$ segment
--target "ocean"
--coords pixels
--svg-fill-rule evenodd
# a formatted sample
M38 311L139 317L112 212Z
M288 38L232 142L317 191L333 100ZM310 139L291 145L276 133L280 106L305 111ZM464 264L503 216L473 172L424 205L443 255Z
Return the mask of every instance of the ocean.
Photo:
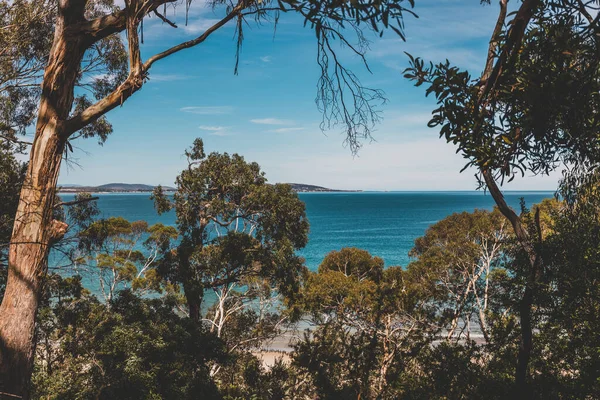
M310 225L309 241L307 246L298 253L306 259L306 265L312 270L316 270L319 264L328 252L346 247L357 247L367 250L373 255L384 259L386 266L398 265L405 266L410 262L408 254L413 245L415 239L423 235L429 226L453 213L481 209L492 210L494 203L490 195L473 191L459 191L455 192L362 192L300 193L298 197L305 202L307 215ZM175 213L171 212L160 216L156 214L148 193L111 193L97 195L102 217L121 216L131 221L144 220L151 224L159 222L168 225L175 225ZM527 207L553 196L553 192L506 192L505 197L508 204L519 211L521 197L525 200ZM62 198L66 201L73 199L73 194L62 194Z

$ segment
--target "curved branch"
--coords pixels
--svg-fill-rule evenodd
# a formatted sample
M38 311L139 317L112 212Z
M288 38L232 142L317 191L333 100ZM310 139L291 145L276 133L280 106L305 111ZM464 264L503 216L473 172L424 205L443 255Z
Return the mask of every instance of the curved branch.
M84 35L93 42L96 42L105 38L113 34L124 30L126 25L126 18L127 10L124 9L117 12L73 25L66 29L66 33L71 36Z
M57 208L63 206L70 206L88 202L90 201L94 201L99 199L99 197L95 196L97 197L91 197L78 200L71 201L65 202L61 202L55 205L54 208Z
M126 20L128 11L127 7L108 15L101 16L94 19L74 24L66 29L68 35L85 35L93 43L103 39L115 33L121 32L126 29ZM145 2L141 8L140 6L141 15L145 15L155 10L160 6L169 3L175 2L178 0L153 0Z
M521 43L526 29L532 17L535 10L541 2L540 0L524 0L515 17L511 22L512 26L509 30L506 42L487 80L483 86L481 98L484 99L495 87L502 72L509 64L513 62L515 57L518 53L517 50Z
M537 263L538 258L534 249L529 240L529 235L523 224L521 219L509 205L506 202L503 195L498 186L495 180L488 169L480 169L486 183L488 189L499 209L502 214L508 219L512 226L518 241L527 254L533 268Z
M148 72L153 63L187 48L195 46L203 42L215 31L224 25L236 16L245 6L246 2L240 1L236 7L222 19L206 30L202 35L195 39L182 43L152 57L145 62L139 70L130 72L130 74L124 82L111 93L86 109L65 122L64 127L64 135L66 139L75 132L98 119L109 111L120 105L141 88ZM153 3L164 3L174 0L157 0Z
M239 1L237 5L221 20L209 28L200 36L192 40L181 43L151 57L144 63L144 71L148 71L155 62L174 54L184 49L193 47L203 42L215 31L230 21L239 14L239 12L245 8L246 4L244 1Z
M174 28L177 28L177 25L159 12L157 11L159 10L155 9L153 11L156 16L164 22Z
M492 72L494 66L493 62L496 48L498 44L499 40L506 17L507 13L507 8L508 0L500 0L500 10L496 24L491 38L489 43L488 54L485 68L481 78L482 89L481 93L483 93L484 85L488 80Z
M519 240L528 238L527 232L523 229L521 221L519 217L511 207L506 202L502 193L490 172L489 169L482 169L481 171L489 191L502 214L507 218L512 225Z

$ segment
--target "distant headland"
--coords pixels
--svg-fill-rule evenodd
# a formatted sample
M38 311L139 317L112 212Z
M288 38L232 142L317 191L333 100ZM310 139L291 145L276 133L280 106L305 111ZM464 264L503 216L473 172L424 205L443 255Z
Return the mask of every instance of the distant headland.
M59 192L64 193L71 193L88 192L92 193L113 192L148 192L153 190L156 186L141 184L113 183L96 186L89 186L69 184L63 185L59 185ZM175 188L163 186L163 189L167 191L174 191Z
M59 185L59 193L77 193L81 192L100 193L122 193L145 192L151 192L156 186L141 184L113 183L96 186L88 186L72 184L67 184ZM294 183L289 183L294 191L299 192L362 192L359 190L348 190L332 189L314 185ZM175 188L167 186L163 186L164 191L175 191Z
M294 191L299 192L361 192L361 190L346 190L326 188L324 187L306 184L292 183L288 183Z

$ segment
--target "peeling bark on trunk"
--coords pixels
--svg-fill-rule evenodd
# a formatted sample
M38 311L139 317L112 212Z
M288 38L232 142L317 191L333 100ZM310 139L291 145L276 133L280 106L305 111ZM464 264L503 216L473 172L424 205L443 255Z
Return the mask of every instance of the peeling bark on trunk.
M64 235L67 225L52 218L56 186L67 136L62 123L68 116L73 103L73 91L84 49L80 40L74 40L65 35L65 26L69 23L83 17L83 8L78 5L71 6L65 1L61 5L70 6L67 13L62 7L55 29L55 36L44 78L35 136L26 178L22 188L10 246L8 279L5 293L0 309L0 391L27 398L35 347L34 330L39 298L47 267L47 258L50 246Z
M88 0L59 0L55 26L54 40L43 80L35 137L31 150L27 175L22 190L9 251L9 271L5 294L0 307L0 392L22 398L28 398L27 387L31 375L35 342L33 338L38 302L47 267L47 259L50 246L64 235L66 224L52 220L53 203L63 151L70 135L86 126L120 105L141 88L148 70L157 61L203 42L214 32L233 19L240 16L240 12L251 4L241 0L220 20L195 39L181 43L153 56L143 63L140 58L138 28L143 17L161 5L177 0L128 0L125 9L90 20L85 20L84 13ZM74 89L85 50L98 41L122 30L127 30L129 61L129 75L118 87L105 97L73 117L69 118L74 98ZM201 296L192 296L187 294L191 318L199 320Z

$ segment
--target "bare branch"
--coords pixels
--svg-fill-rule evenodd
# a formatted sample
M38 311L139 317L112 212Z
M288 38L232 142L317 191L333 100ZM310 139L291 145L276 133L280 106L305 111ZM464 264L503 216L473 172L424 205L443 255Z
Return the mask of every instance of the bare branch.
M83 199L66 202L61 202L55 205L54 208L57 208L63 206L69 206L84 203L91 201L97 200L100 198L98 197L88 197L90 198L85 198Z
M485 68L481 78L482 86L482 93L484 88L485 83L489 78L492 72L494 64L493 62L495 53L506 17L507 13L507 8L508 0L500 0L500 10L496 24L491 38L489 44L487 60Z
M96 42L112 34L120 32L126 29L127 12L127 7L124 9L111 14L99 17L92 20L74 24L68 28L68 33L72 35L83 34L87 36L92 42ZM156 9L160 6L175 2L178 0L151 0L145 2L138 10L142 17Z
M75 24L66 29L66 33L74 36L79 34L83 34L87 36L89 40L95 42L105 38L113 34L124 30L126 25L126 20L127 10L124 9L117 12L94 19L90 21L86 21L81 23Z
M513 227L516 236L519 242L530 258L532 265L535 263L535 253L529 242L529 235L527 231L523 226L521 219L507 203L495 180L488 169L482 169L482 174L489 191L502 214L507 218Z
M580 13L584 16L591 26L595 25L596 21L596 19L591 16L591 15L586 8L586 6L583 2L582 0L576 0Z
M64 136L68 137L80 129L93 122L109 111L121 104L141 88L148 72L153 63L187 48L193 47L203 42L215 31L224 25L236 16L246 6L246 2L240 1L225 17L206 30L203 34L195 39L182 43L163 52L155 55L150 58L138 69L131 71L128 77L120 86L107 96L65 122ZM131 33L133 34L134 30L132 26ZM130 48L130 61L132 56ZM132 37L134 44L136 39ZM139 46L137 50L139 54ZM133 36L128 34L128 37Z
M209 28L200 36L192 40L181 43L151 57L144 63L144 71L148 71L155 62L185 49L193 47L203 42L215 31L230 21L239 14L239 12L245 8L246 4L244 1L240 1L224 18Z
M159 12L158 11L157 9L153 10L153 11L156 16L164 22L173 27L173 28L177 28L177 25L171 21Z
M502 72L509 64L513 62L523 38L526 29L532 17L535 10L540 3L540 0L524 0L512 22L512 26L509 30L507 39L493 69L485 83L481 92L481 99L484 99L491 92L498 82L499 77L501 76Z

